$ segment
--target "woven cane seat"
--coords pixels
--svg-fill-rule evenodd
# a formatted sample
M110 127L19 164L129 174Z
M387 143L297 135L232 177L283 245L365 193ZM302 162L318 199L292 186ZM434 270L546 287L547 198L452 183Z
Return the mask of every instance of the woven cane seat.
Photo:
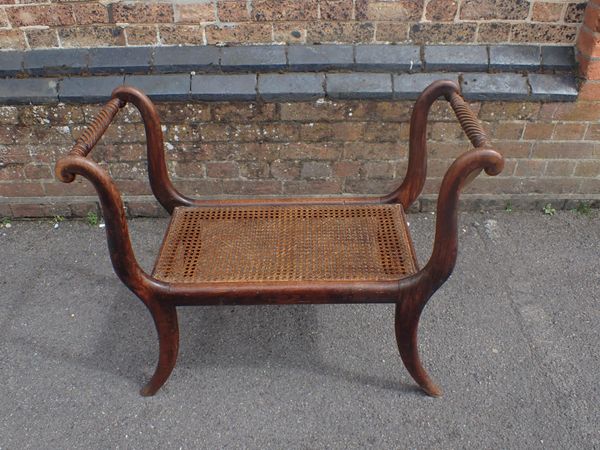
M392 280L405 277L416 272L415 258L401 205L317 206L180 207L175 209L153 272L156 279L171 283L288 281L361 280Z

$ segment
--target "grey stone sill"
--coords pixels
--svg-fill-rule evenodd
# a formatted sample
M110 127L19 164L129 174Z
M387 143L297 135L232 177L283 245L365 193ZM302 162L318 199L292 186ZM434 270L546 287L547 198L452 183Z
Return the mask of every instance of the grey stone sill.
M430 73L404 74L360 72L352 73L309 73L258 74L194 74L121 75L57 78L8 79L0 82L0 104L57 103L93 103L106 101L115 87L124 83L141 88L154 101L309 101L322 98L335 99L353 99L414 100L433 80L450 79L459 82L463 95L467 100L512 101L575 101L577 96L577 81L574 76L562 74L470 73Z
M573 71L575 64L573 47L556 46L500 45L428 45L424 46L372 44L350 45L325 44L321 45L263 45L228 47L202 46L120 47L71 49L51 49L24 51L0 51L0 77L57 77L71 75L186 73L212 73L319 72L338 71L412 73L440 71L481 72L504 72L525 71L540 73Z

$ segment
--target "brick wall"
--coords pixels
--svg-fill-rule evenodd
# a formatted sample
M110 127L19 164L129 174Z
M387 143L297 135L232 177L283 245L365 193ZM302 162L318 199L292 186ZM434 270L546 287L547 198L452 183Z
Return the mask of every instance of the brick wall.
M160 2L98 2L58 0L45 1L0 0L0 49L22 49L52 47L77 47L229 43L236 44L281 42L298 43L345 42L480 43L504 42L574 44L587 2L562 0L538 1L518 0L211 0Z
M400 181L406 170L408 122L413 102L361 101L319 101L311 102L277 103L159 103L158 108L162 118L170 170L177 186L185 193L203 196L238 195L295 195L361 193L375 194L387 192ZM517 207L551 200L559 208L574 199L600 200L600 103L580 101L576 103L500 102L470 103L492 137L495 147L507 157L506 170L498 177L481 176L467 189L465 198L502 208L509 201ZM99 105L0 106L0 189L6 198L0 204L0 216L80 215L95 207L96 198L91 185L84 179L67 186L54 180L53 167L56 159L68 151L85 123L91 121ZM144 215L156 213L147 180L143 128L135 108L126 107L92 154L111 174L127 197L131 213ZM445 171L453 159L469 147L447 103L439 101L432 110L429 133L429 170L422 209L428 209Z
M583 81L580 92L580 98L584 100L600 100L600 0L593 0L589 2L585 11L584 21L578 39L577 45L579 66Z

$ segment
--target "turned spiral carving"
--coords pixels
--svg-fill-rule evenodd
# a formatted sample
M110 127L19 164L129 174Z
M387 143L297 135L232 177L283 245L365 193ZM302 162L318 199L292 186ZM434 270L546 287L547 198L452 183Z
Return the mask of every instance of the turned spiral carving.
M77 140L70 153L71 155L76 156L86 157L99 140L110 124L121 107L125 106L125 102L117 98L113 98L106 104L94 119L90 125L84 130L82 134Z
M452 93L450 96L449 101L465 133L475 148L489 147L490 143L485 132L481 126L478 120L469 107L458 93Z

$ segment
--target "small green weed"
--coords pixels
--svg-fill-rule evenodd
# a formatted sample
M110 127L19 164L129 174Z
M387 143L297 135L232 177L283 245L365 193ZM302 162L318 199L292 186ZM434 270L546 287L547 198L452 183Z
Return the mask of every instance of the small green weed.
M95 212L91 211L87 213L86 220L87 224L93 227L98 225L99 221L98 215Z
M53 215L52 223L56 226L60 223L64 221L65 219L63 216L59 215L55 215L54 217Z
M1 219L0 220L0 228L10 228L11 226L11 221L9 217L5 217Z
M581 202L579 202L576 207L575 210L578 214L585 216L587 216L591 214L591 207L589 203Z
M508 201L505 206L505 211L507 212L511 212L513 211L513 207L511 202L509 201Z
M552 207L551 203L547 203L542 209L543 213L546 215L552 216L556 214L556 209Z

